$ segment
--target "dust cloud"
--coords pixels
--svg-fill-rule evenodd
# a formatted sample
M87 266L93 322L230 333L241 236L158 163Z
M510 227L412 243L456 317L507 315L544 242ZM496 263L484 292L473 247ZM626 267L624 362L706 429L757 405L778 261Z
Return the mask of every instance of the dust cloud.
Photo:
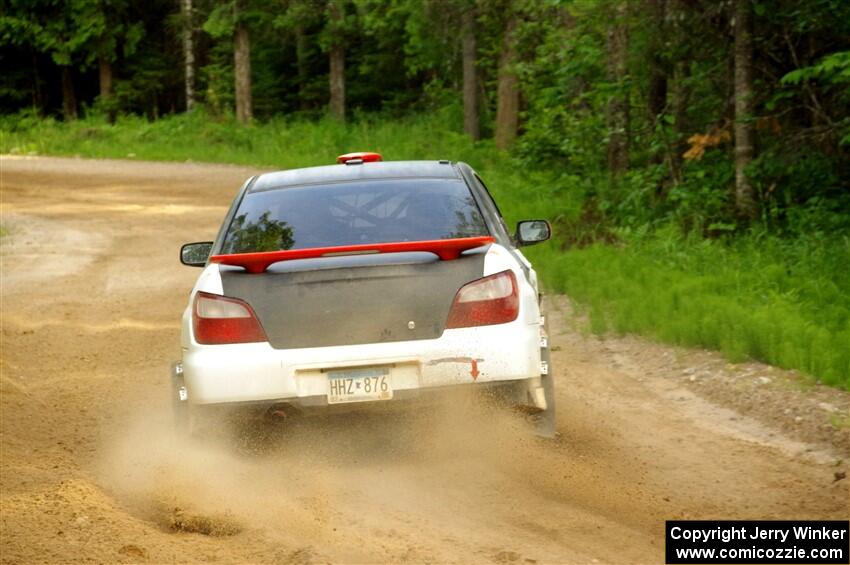
M317 546L356 548L362 544L363 533L393 536L380 530L381 511L427 516L438 523L460 519L453 506L474 504L482 508L511 494L507 486L529 469L535 452L545 448L548 441L534 437L531 425L524 417L475 394L463 392L399 410L367 410L329 416L298 416L280 421L230 417L228 433L209 433L191 439L175 433L169 412L140 415L105 451L99 469L99 482L134 512L168 530L223 536L256 530L290 545L309 538Z

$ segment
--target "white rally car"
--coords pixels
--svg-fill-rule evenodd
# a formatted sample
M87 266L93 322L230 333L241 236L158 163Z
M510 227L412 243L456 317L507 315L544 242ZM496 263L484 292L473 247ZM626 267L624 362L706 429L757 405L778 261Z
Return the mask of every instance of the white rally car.
M191 293L182 321L182 361L173 364L172 378L175 413L180 424L190 428L224 408L258 408L274 414L361 407L368 403L397 403L448 387L469 386L495 391L527 413L536 413L538 433L554 434L554 392L548 364L548 343L536 274L518 248L549 239L550 225L544 220L522 221L512 236L482 180L467 164L444 161L384 161L375 152L342 155L336 165L273 172L250 178L239 191L214 242L188 243L181 248L182 263L204 268Z

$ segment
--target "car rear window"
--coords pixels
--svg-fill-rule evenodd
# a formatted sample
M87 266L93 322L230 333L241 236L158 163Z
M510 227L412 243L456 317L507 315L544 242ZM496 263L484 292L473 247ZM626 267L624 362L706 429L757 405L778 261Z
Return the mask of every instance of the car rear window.
M489 235L482 216L467 186L461 180L433 179L388 179L275 189L246 194L227 230L222 250L224 254L409 241L435 240Z

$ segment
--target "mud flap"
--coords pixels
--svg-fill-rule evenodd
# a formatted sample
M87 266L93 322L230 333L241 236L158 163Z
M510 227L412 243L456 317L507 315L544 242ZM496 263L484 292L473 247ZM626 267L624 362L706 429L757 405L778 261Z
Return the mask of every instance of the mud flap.
M181 435L188 435L190 428L190 418L188 400L182 369L182 363L178 362L174 362L171 366L171 382L170 393L172 404L173 421L176 432Z
M542 325L541 340L541 376L540 380L545 408L535 416L535 431L537 436L551 439L556 437L556 412L554 382L553 373L550 362L550 354L548 334L548 320L545 316L541 316Z

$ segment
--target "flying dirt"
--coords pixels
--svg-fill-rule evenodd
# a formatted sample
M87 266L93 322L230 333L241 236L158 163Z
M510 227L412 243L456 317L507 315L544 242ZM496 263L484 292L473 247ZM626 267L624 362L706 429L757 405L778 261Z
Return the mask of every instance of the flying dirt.
M236 188L257 170L228 166L2 156L2 378L0 392L0 562L159 562L382 563L663 563L665 519L848 519L849 393L825 387L799 385L799 376L755 363L732 366L713 353L668 348L635 338L587 336L565 297L548 298L559 421L556 440L536 438L523 418L466 393L414 410L239 423L238 433L189 441L173 434L168 365L180 357L179 320L198 271L178 264L178 249L184 242L212 240Z

